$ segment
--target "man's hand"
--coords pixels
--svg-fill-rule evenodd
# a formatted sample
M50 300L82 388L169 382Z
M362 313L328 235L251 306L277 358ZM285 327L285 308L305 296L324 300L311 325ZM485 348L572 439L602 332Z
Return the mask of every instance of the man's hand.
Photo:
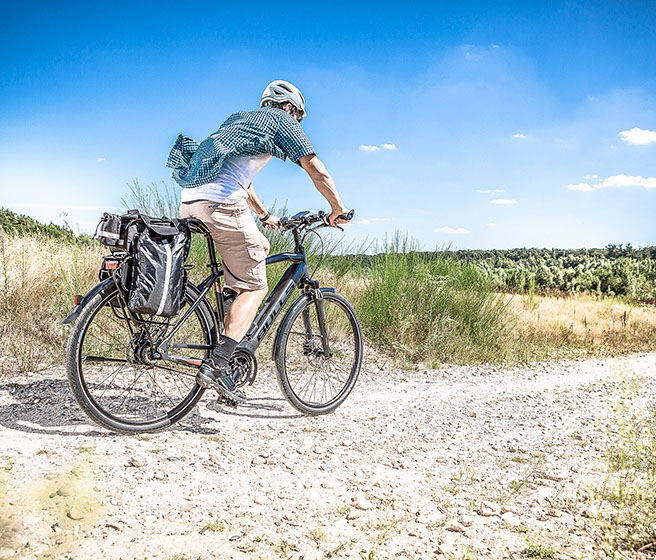
M343 207L337 209L332 211L328 218L330 225L334 227L339 224L349 223L347 222L349 221L343 218L338 218L343 214L348 214L349 210Z
M264 223L264 227L267 229L275 230L279 230L280 228L280 220L277 216L271 215L270 216Z

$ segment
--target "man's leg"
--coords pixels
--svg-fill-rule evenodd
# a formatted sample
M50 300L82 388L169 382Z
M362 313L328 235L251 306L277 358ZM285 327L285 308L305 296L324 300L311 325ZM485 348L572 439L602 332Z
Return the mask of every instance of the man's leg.
M260 290L243 291L237 295L225 317L225 335L230 338L236 341L240 341L248 330L256 314L259 307L267 293L267 289L258 289Z
M219 342L213 351L208 367L215 368L221 368L227 370L229 366L230 358L238 343L244 336L251 324L263 299L267 293L267 288L263 289L244 291L237 295L225 317L225 333L221 335ZM208 377L201 367L202 376Z
M185 213L201 219L209 228L224 265L226 286L239 292L225 317L226 327L210 357L202 362L196 381L204 387L215 389L231 399L244 402L245 394L236 387L229 366L230 358L239 341L243 338L257 312L259 305L267 293L266 267L265 261L269 248L269 244L265 237L259 232L245 201L227 205L203 201L191 204Z

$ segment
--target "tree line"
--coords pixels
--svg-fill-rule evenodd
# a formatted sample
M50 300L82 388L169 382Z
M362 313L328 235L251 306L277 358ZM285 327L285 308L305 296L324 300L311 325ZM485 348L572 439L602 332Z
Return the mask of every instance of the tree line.
M628 245L610 245L600 249L576 249L572 250L523 248L503 250L471 250L416 252L416 258L429 260L450 259L476 265L497 289L517 293L570 293L585 292L611 296L622 296L635 301L656 301L656 247L634 248ZM351 255L350 258L366 270L380 255Z

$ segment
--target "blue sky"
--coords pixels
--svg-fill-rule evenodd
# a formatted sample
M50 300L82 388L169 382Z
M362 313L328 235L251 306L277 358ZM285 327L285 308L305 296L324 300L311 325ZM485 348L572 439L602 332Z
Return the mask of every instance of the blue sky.
M45 221L66 219L89 232L103 211L119 210L133 177L145 184L170 182L170 171L164 166L169 149L180 132L202 141L233 111L254 108L265 85L275 77L290 80L304 91L309 117L302 123L318 154L333 175L346 205L357 209L356 221L345 234L353 244L403 231L415 238L425 248L596 247L618 242L642 246L656 244L656 34L656 8L653 2L522 2L414 3L403 11L398 3L303 3L133 2L60 3L30 2L5 4L0 41L0 205ZM302 169L274 159L255 179L256 189L266 204L287 202L291 210L327 208Z

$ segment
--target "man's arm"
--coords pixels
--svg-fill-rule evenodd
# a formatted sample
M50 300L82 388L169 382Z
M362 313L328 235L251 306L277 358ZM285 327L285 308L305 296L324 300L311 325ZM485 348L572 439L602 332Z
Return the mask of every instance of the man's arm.
M267 209L263 206L256 193L252 184L247 188L248 197L246 200L248 205L260 218L264 218L268 213ZM265 228L277 230L280 226L280 221L278 217L272 215L264 222Z
M337 188L331 176L324 165L315 154L311 154L301 158L299 162L302 168L307 172L317 189L326 199L330 205L332 211L329 217L329 221L331 225L342 223L346 223L347 220L339 219L337 216L349 212L344 206L338 193Z

